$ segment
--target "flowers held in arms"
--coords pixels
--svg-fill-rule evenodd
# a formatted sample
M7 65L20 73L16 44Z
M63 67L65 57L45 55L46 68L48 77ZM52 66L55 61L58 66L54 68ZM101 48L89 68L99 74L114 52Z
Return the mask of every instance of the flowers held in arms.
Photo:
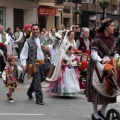
M98 0L99 2L104 3L110 3L110 0Z
M81 62L76 62L76 61L72 63L72 67L76 68L81 66Z
M55 35L56 40L61 40L61 35L57 33Z

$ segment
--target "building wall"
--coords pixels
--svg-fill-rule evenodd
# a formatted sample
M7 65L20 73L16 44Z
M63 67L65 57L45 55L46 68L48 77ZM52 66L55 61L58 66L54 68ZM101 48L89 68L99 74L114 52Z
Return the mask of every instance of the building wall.
M13 21L13 9L15 8L19 9L23 9L24 11L24 24L29 23L35 23L36 21L36 8L35 10L33 2L26 1L22 0L0 0L0 6L2 7L6 7L6 28L11 27L13 31L14 26L13 23L14 19Z

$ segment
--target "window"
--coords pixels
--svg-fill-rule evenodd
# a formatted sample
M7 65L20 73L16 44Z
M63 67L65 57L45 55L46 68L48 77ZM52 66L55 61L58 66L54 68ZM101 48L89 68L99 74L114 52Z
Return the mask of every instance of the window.
M55 4L63 4L63 0L57 0L57 3Z
M0 7L0 25L3 25L5 29L6 23L6 9L4 7Z

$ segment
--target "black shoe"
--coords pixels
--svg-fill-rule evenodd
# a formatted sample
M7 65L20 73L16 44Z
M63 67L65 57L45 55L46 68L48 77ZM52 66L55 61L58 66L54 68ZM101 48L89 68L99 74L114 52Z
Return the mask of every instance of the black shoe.
M91 120L102 120L102 118L97 118L99 119L95 118L96 117L92 114L91 118L93 119Z
M17 82L24 83L24 80L23 80L19 78L18 77Z
M33 101L34 99L32 95L32 94L27 92L27 93L29 100Z
M107 120L105 116L102 114L100 110L99 109L98 114L99 116L103 118L103 120Z
M36 104L40 105L44 105L45 103L43 100L42 102L36 101Z

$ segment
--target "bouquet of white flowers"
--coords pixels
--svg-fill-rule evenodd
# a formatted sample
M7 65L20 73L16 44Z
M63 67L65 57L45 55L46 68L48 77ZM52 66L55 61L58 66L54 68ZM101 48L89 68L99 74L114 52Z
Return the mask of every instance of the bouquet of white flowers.
M74 68L78 68L77 67L81 66L81 63L77 61L74 61L72 64L73 69Z
M55 35L56 40L61 40L61 35L57 33Z

